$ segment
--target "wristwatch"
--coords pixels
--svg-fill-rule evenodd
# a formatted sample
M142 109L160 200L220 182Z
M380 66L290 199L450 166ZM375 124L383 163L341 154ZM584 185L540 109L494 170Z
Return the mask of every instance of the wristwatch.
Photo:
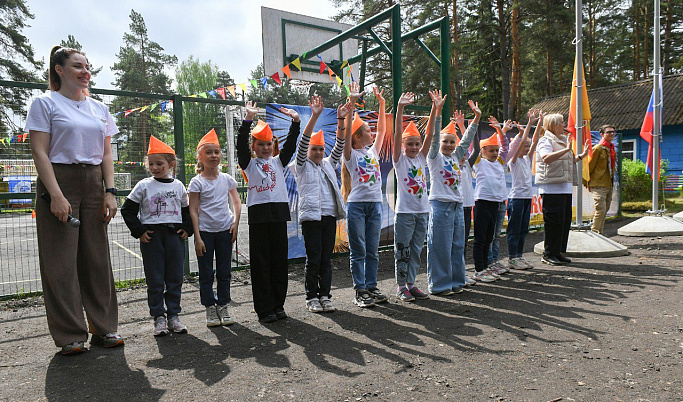
M112 193L115 197L117 194L117 189L115 188L106 188L105 191L105 193Z

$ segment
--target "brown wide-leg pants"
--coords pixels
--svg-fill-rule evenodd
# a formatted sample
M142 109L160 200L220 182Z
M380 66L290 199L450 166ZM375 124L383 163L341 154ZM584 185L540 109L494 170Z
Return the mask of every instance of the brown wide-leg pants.
M70 165L52 164L60 188L72 207L72 215L82 221L79 228L61 222L51 213L49 205L40 195L48 192L39 178L37 184L36 211L37 232L41 277L49 330L58 348L77 341L86 341L89 333L103 335L117 331L118 310L107 235L107 226L103 221L103 204L104 196L102 170L100 165L74 164ZM88 325L84 320L83 309L87 316Z

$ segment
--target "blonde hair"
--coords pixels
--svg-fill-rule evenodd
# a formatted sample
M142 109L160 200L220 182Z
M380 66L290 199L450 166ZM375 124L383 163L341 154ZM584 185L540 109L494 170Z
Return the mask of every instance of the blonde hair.
M350 173L346 165L346 161L343 161L342 166L341 172L342 182L341 190L344 201L346 202L351 191L352 187L351 178ZM363 126L360 126L352 135L352 143L354 139L360 140L362 137L362 132Z
M279 142L278 137L277 137L273 135L272 140L273 151L272 152L272 157L278 156L280 152L279 146ZM254 157L254 153L255 151L254 147L255 145L255 141L261 141L252 136L250 136L250 148L252 152L252 157Z
M550 131L552 133L557 136L563 134L564 124L564 118L562 114L549 114L544 117L543 123L543 127L546 131Z
M196 156L197 162L195 166L195 173L197 174L201 174L205 169L203 162L200 161L200 155L206 144L205 144L198 148L196 152ZM219 152L222 157L222 151L220 147L221 146L218 146Z
M159 155L164 157L164 158L171 167L172 177L175 178L176 174L176 168L178 160L174 154L166 153L161 153L157 154L153 154L155 155ZM148 171L149 171L149 157L148 155L144 157L144 162L146 166Z

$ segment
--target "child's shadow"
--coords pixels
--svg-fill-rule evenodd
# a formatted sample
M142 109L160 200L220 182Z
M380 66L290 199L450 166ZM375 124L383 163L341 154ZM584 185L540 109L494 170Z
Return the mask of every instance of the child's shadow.
M290 368L291 364L287 356L278 352L282 351L290 347L282 336L273 337L269 337L253 331L237 323L227 327L215 327L210 329L216 337L224 354L234 359L253 359L259 364L266 367L286 368Z

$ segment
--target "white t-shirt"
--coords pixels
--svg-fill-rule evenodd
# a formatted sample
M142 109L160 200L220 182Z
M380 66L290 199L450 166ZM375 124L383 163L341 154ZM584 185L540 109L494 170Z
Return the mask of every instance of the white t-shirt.
M505 179L505 173L503 168L504 163L500 157L492 162L480 156L473 166L476 179L476 186L474 192L474 196L475 200L482 200L498 202L502 202L506 200L508 196Z
M376 150L374 145L368 149L352 149L350 159L345 161L351 177L351 190L348 197L347 202L382 202L382 184L381 173Z
M454 157L454 155L446 156L439 152L434 159L428 158L428 163L431 181L429 200L435 200L445 202L463 202L462 194L460 189L462 177L458 162Z
M573 194L573 185L570 181L565 183L538 184L539 190L539 194L543 194L547 193L552 194ZM540 157L553 153L553 145L551 140L545 137L541 137L537 145L536 151Z
M401 153L398 162L393 163L397 181L397 201L395 211L397 213L427 213L430 211L427 190L427 185L426 172L427 164L425 156L419 151L415 158L411 158Z
M199 193L199 205L198 218L200 231L216 233L228 230L234 221L234 215L229 206L229 191L237 187L237 183L233 177L228 174L220 172L216 179L212 180L201 176L200 174L192 178L188 187L188 192L193 193Z
M144 179L137 183L127 198L140 205L139 216L140 222L145 225L154 224L167 224L182 223L181 207L188 207L188 198L186 190L183 184L177 179L169 183L164 183L159 181L152 177Z
M463 201L463 207L473 207L475 204L474 194L473 175L472 170L467 159L460 167L462 180L461 190Z
M248 179L247 207L260 204L271 203L289 202L288 194L284 177L284 169L279 157L272 157L268 158L252 158L245 172Z
M49 91L36 98L32 103L27 117L25 129L44 132L50 134L50 142L48 152L49 159L53 163L68 164L75 164L79 163L97 165L101 164L104 151L104 144L105 138L118 133L119 131L107 107L102 103L89 97L85 101L77 102L65 97L56 91Z
M533 197L531 166L531 161L527 154L522 157L518 157L514 164L511 160L507 162L512 176L512 186L509 193L509 199L532 199Z

